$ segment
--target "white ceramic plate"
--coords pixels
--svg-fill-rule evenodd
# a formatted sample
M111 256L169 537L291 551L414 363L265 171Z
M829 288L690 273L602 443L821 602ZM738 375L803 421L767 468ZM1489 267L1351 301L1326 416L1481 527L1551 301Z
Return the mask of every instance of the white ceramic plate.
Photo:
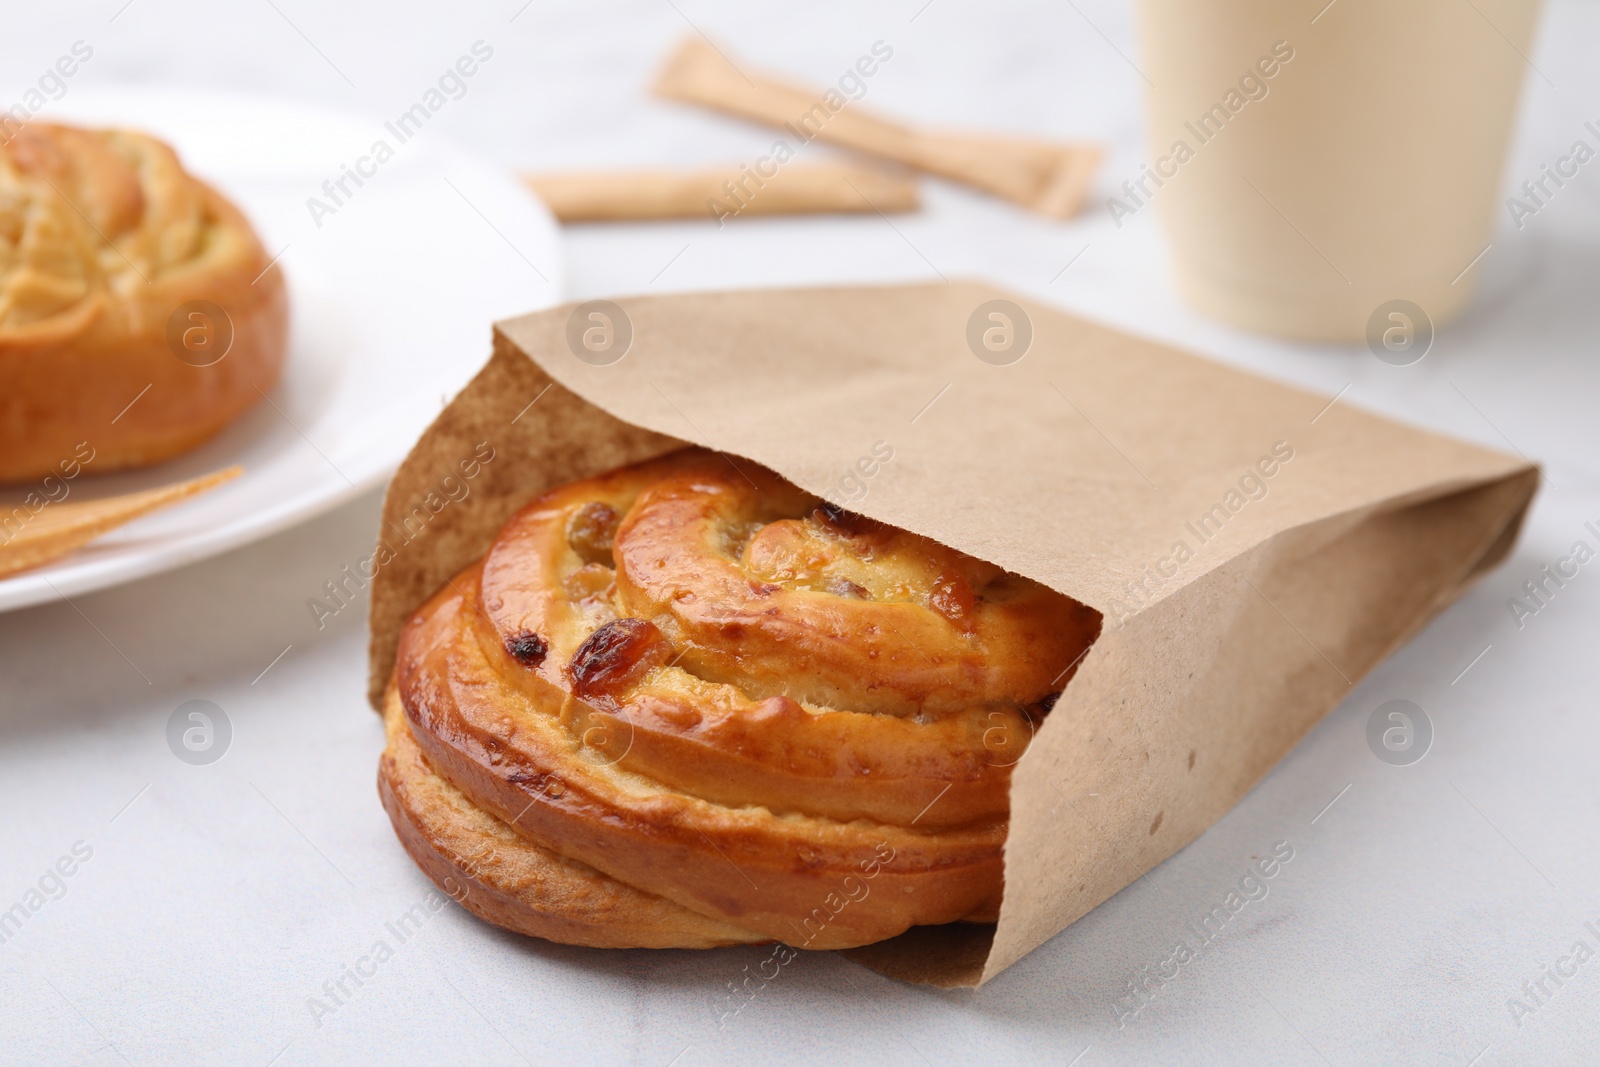
M70 500L87 500L177 481L237 463L246 471L233 482L118 529L54 564L0 580L0 612L110 586L210 557L308 519L377 485L389 476L447 398L463 387L488 356L493 320L556 303L561 285L559 234L551 215L509 173L453 146L427 127L402 144L380 124L261 98L189 91L78 87L49 116L86 124L126 125L152 132L176 146L190 170L212 182L246 211L289 281L293 323L289 356L282 379L264 402L200 449L147 470L78 478L70 483ZM333 213L314 221L306 201L364 156L381 137L395 152L382 166ZM27 494L25 487L0 489L0 511L8 511Z

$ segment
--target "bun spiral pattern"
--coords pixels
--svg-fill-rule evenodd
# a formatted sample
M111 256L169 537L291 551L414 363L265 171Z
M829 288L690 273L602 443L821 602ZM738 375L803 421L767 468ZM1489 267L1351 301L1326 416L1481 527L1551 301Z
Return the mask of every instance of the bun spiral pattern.
M287 303L281 271L265 271L270 262L245 217L217 192L185 172L174 151L158 140L133 132L30 123L0 144L0 483L40 477L87 439L95 451L94 471L141 465L167 458L206 440L272 387L285 354ZM206 301L199 320L180 314L180 329L169 334L169 321L186 303ZM175 354L174 336L188 347Z
M915 925L996 918L1011 769L1100 627L1098 614L1042 586L918 536L836 509L756 465L692 449L547 492L509 519L484 558L452 579L404 626L387 707L389 742L380 770L380 791L399 835L416 860L467 907L493 922L558 941L609 947L692 947L782 939L795 947L842 948L882 940Z

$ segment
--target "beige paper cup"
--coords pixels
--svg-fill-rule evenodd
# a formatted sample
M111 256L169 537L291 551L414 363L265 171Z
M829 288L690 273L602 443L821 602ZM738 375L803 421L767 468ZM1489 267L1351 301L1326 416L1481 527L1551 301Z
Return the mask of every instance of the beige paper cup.
M1308 340L1402 339L1404 333L1444 323L1466 303L1491 232L1507 141L1524 76L1539 0L1138 0L1151 161L1107 203L1117 223L1154 205L1171 241L1179 289L1196 309L1242 327ZM1425 322L1401 301L1421 308Z

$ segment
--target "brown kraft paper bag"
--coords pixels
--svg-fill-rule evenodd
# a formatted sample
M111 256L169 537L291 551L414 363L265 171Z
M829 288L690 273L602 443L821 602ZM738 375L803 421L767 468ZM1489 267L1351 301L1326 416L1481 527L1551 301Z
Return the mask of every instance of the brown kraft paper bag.
M389 486L372 590L370 698L382 697L403 619L457 571L481 555L508 516L540 491L695 443L763 464L815 494L1037 580L1100 611L1104 628L1014 771L1003 903L997 924L923 928L847 954L889 976L946 986L979 985L1190 842L1227 812L1355 683L1509 552L1538 482L1538 471L1521 459L1415 429L974 283L664 295L569 305L498 323L491 361L425 432Z

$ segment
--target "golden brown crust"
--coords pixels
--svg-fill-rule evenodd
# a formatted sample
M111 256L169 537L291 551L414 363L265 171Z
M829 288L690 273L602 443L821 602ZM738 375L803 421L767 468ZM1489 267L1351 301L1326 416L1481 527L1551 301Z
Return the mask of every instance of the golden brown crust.
M763 942L768 938L711 919L609 878L594 869L553 852L516 833L511 827L475 806L446 780L433 773L411 734L394 687L386 693L384 713L388 744L378 770L380 795L403 846L423 870L452 897L482 919L515 931L559 942L600 947L669 947L692 948Z
M170 147L145 135L119 130L89 130L34 123L0 144L0 483L31 479L51 472L84 441L93 449L92 472L144 465L174 456L208 439L272 388L285 355L288 323L286 288L242 213L213 189L186 173ZM179 358L169 340L170 321L176 321L177 346L187 358ZM207 308L178 310L198 300L221 310L221 317ZM225 356L203 367L218 351L231 334Z
M482 812L556 854L721 924L802 947L831 948L872 943L915 926L994 918L999 903L1010 772L1051 700L1097 632L1097 615L1057 594L926 540L827 507L762 468L693 449L546 493L509 520L484 559L461 573L410 619L401 638L395 678L400 703L425 762Z

